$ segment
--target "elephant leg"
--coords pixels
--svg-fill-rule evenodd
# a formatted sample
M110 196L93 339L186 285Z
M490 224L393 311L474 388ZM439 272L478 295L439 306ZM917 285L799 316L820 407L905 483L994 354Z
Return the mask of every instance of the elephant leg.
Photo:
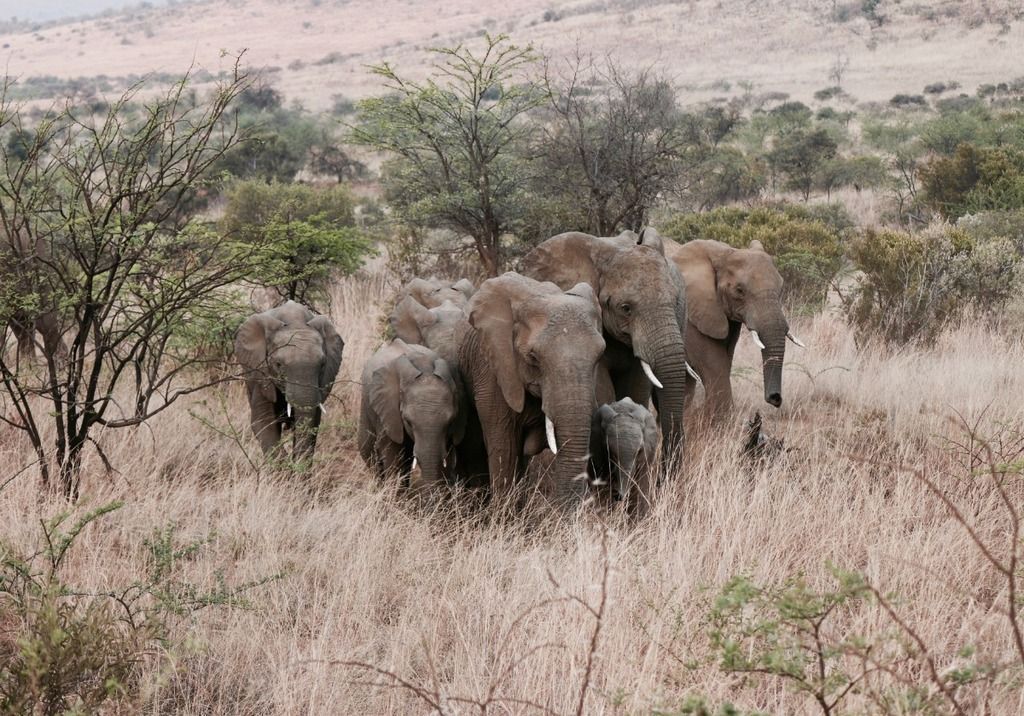
M710 420L716 420L728 414L732 407L733 399L731 385L731 376L732 358L727 347L723 342L714 340L696 332L689 332L688 337L693 345L692 349L688 345L688 354L691 358L693 367L701 377L705 392L704 413Z
M274 408L274 404L266 399L255 386L251 386L249 398L251 414L250 422L253 432L258 439L264 455L270 455L278 446L281 436L281 426L277 420Z
M404 445L392 441L385 436L381 436L378 446L378 452L381 458L385 480L395 479L401 487L406 485L411 468L411 461L408 457Z

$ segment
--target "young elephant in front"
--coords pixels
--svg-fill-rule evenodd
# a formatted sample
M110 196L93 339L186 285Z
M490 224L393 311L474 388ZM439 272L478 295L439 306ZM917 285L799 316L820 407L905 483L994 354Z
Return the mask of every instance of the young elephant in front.
M283 428L293 427L294 459L312 458L319 427L324 410L323 404L330 393L341 364L344 344L330 320L293 301L289 301L279 306L251 316L238 328L235 341L235 355L244 369L251 415L251 427L266 455L278 450Z
M601 405L594 414L591 435L591 462L594 475L593 485L599 490L611 490L615 497L625 502L628 510L638 516L645 514L652 504L653 480L653 468L658 435L658 426L652 412L627 397L621 400Z
M461 442L464 436L466 415L460 381L452 367L432 350L395 339L378 350L367 362L362 375L362 402L358 436L360 453L367 465L381 477L397 476L404 482L412 475L417 461L421 470L410 484L415 489L428 490L444 484L453 447Z

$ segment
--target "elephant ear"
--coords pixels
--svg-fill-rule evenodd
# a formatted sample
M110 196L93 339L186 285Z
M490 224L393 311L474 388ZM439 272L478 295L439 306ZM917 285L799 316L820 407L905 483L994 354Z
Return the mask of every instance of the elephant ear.
M602 433L607 432L607 427L618 416L615 410L610 404L603 404L598 408L597 415L597 427L599 427Z
M323 365L319 376L321 395L323 401L330 393L341 365L344 346L344 341L337 332L332 322L325 316L319 315L312 318L307 325L320 333L323 339L325 356Z
M411 364L405 356L400 356L375 370L371 376L369 391L369 399L371 407L380 420L387 436L392 442L400 444L404 442L405 431L401 413L401 382L399 370L399 365L402 360L411 367Z
M597 317L597 330L601 330L601 315L600 303L594 290L590 284L581 282L576 284L565 293L582 298L588 301L592 305Z
M685 308L688 320L703 334L719 340L725 339L728 334L728 319L719 301L717 289L717 275L707 250L696 250L694 246L677 264L685 284Z
M513 341L513 332L514 320L511 299L498 279L484 284L474 296L471 306L469 322L481 335L486 354L490 362L490 369L496 378L507 405L516 413L521 413L525 404L525 388L516 365L516 354Z
M267 363L269 339L284 323L266 313L259 313L251 316L243 322L236 333L234 348L236 357L248 374L247 380L254 381L265 398L272 402L276 400L276 392L269 372Z
M647 226L641 233L637 242L640 245L646 246L655 249L664 257L665 251L663 239L653 227Z
M435 281L418 278L414 278L405 286L402 292L402 296L411 296L422 305L427 305L427 301L426 297L433 293L438 287Z
M765 250L762 243L758 239L753 239L749 244L748 249L759 251L763 253Z
M423 344L423 337L421 328L432 324L435 319L432 313L410 295L402 299L396 306L389 318L389 322L396 336L409 344Z
M463 278L452 285L452 288L463 294L468 302L472 297L476 289L472 282L467 279Z

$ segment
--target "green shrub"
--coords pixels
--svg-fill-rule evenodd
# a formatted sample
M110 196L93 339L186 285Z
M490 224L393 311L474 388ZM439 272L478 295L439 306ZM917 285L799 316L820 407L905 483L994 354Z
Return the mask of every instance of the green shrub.
M717 240L739 248L746 248L752 240L759 240L767 252L772 255L785 283L784 293L787 301L792 303L817 305L823 302L831 282L840 269L842 257L842 235L853 224L839 205L811 206L781 205L777 207L760 207L752 209L737 207L725 207L704 213L679 214L668 220L660 229L665 235L683 243L697 239Z
M851 259L862 274L855 289L843 298L846 313L860 343L874 339L897 345L913 343L931 344L948 324L971 308L983 314L997 315L1014 295L1018 286L1020 259L1009 240L1001 238L978 242L965 230L944 224L933 224L923 231L916 233L870 230L851 244Z
M955 219L967 213L996 210L1016 210L1024 205L1024 150L1007 147L986 148L964 143L959 146L953 156L935 158L918 171L927 204L949 219Z
M322 295L333 272L351 273L358 269L365 257L372 252L371 243L355 225L354 204L348 192L342 187L316 188L309 185L266 183L259 181L242 181L229 189L222 227L240 242L262 245L265 252L258 275L253 278L259 284L277 290L281 297L309 303Z

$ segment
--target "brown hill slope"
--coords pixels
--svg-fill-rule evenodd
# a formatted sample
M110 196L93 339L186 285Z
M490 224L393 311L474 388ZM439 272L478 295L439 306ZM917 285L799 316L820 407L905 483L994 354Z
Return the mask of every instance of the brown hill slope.
M364 65L387 60L414 72L424 67L426 47L472 41L485 31L507 33L557 56L572 50L577 42L599 54L608 53L630 64L663 67L694 100L740 91L738 82L752 82L757 91L784 91L808 100L816 90L834 83L829 74L837 60L847 62L843 86L859 100L884 100L898 92L919 92L925 83L955 79L969 92L979 83L1007 81L1024 72L1020 64L1024 35L1024 12L1016 0L977 0L926 2L905 6L881 2L881 27L864 16L861 3L826 0L588 0L566 3L537 0L474 1L468 0L208 0L140 10L0 37L9 74L23 78L44 75L62 77L121 76L151 72L180 73L193 62L215 72L231 63L225 56L245 47L252 65L279 68L275 82L285 93L312 108L327 107L332 95L364 96L378 87Z

